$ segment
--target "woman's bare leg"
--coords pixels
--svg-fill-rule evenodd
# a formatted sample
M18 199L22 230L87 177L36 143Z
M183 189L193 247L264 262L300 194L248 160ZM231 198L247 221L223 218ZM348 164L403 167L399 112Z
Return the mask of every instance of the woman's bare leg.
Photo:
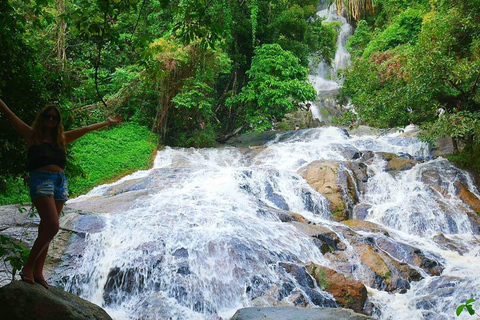
M38 236L33 245L27 262L23 268L23 273L26 277L33 278L34 268L36 264L36 261L40 256L46 247L47 249L50 242L57 233L59 229L59 215L55 201L52 197L39 197L34 200L33 203L37 209L41 219ZM43 264L42 266L42 273L43 271Z
M35 279L40 280L44 280L43 270L49 247L50 242L50 240L46 246L45 246L43 250L37 258L34 264L33 275ZM59 218L63 208L65 201L61 201L55 200L55 205L57 212L58 218ZM40 228L44 228L44 224L40 223L39 228L39 234L40 232Z

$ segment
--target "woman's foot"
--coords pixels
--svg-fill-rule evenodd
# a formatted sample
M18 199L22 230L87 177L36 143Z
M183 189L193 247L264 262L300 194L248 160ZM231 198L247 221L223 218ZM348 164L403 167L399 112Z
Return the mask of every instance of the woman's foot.
M41 285L46 289L48 290L49 289L49 285L46 281L45 279L36 278L35 276L34 281L37 283Z
M26 275L21 271L20 270L19 274L21 278L21 281L32 284L36 283L35 282L33 277L30 277Z

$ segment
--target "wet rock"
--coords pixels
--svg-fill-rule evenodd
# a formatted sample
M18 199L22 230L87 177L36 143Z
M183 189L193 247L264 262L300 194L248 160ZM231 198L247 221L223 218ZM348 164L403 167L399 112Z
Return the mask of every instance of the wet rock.
M284 222L289 222L294 221L302 223L308 223L310 222L301 215L290 211L286 212L284 210L282 215L280 214L278 215L281 221Z
M255 307L247 308L239 309L230 320L310 320L373 320L373 318L363 315L357 314L348 309L338 308L309 308L287 307L265 307L261 308Z
M99 196L88 198L88 201L75 201L68 204L70 208L89 212L106 213L115 212L119 212L127 210L135 207L137 199L143 196L147 196L153 192L153 190L135 190L137 191L132 191L120 193L113 196Z
M442 248L446 250L458 252L461 256L462 255L470 250L463 244L448 238L444 235L444 234L440 233L435 236L434 236L433 240Z
M409 157L404 158L392 153L378 152L375 154L388 162L387 163L386 171L393 175L394 175L399 172L402 171L408 170L414 167L418 162L416 160L408 158Z
M400 262L390 257L389 255L382 251L374 248L366 243L355 243L353 246L359 257L364 268L365 284L377 289L386 291L403 293L410 288L410 282L414 281L418 281L423 278L419 272L405 263Z
M313 118L311 112L307 110L303 109L299 109L292 113L286 114L282 121L282 127L287 129L294 130L297 125L302 129L316 127L320 126L320 122L317 118Z
M269 279L266 277L260 276L256 276L255 274L249 281L249 282L246 287L245 292L251 300L253 300L265 294L265 293L272 285L273 284L265 279Z
M360 159L358 160L362 163L367 162L369 160L374 158L375 157L375 153L373 151L369 150L364 150L366 151L362 151L362 155Z
M454 147L453 142L451 137L443 137L445 138L440 138L436 139L435 144L432 149L432 153L434 157L444 156L451 155L453 154L455 150Z
M358 149L350 145L335 144L331 144L330 146L331 150L339 152L347 159L352 160L361 158L362 154ZM348 132L347 135L348 137Z
M362 283L356 280L347 278L342 274L335 271L329 268L311 263L306 266L308 271L316 280L318 285L324 290L332 294L341 307L351 309L356 312L362 312L367 298L367 289Z
M294 277L296 281L301 288L303 292L305 292L312 303L318 306L325 307L336 307L337 305L333 299L328 295L320 293L316 288L315 281L311 275L307 271L305 267L292 263L279 262L279 266L282 268L289 274Z
M365 185L368 181L369 178L367 165L363 162L359 162L349 161L350 162L345 162L345 164L352 172L352 177L355 183L359 193L364 193L366 185Z
M0 311L2 319L15 320L28 320L32 319L41 320L112 320L112 318L100 307L73 294L64 291L59 288L52 286L48 290L37 284L34 285L19 281L14 281L9 284L0 288Z
M273 188L270 183L266 182L265 185L266 199L273 203L276 206L280 209L285 210L289 210L288 204L286 202L284 198L273 190Z
M347 275L352 274L360 275L361 280L365 285L382 290L390 292L398 292L402 293L410 288L410 282L422 280L422 276L415 268L404 262L394 258L393 255L383 250L378 244L378 239L390 239L379 230L380 234L369 233L367 237L350 228L342 227L333 228L336 233L341 233L352 246L355 253L360 258L360 264L353 264L349 261L356 258L349 256L341 251L337 251L328 253L324 256L331 261L335 269ZM362 228L366 230L374 230L378 228L375 224L367 222Z
M384 229L380 226L372 222L363 220L354 219L351 219L344 221L341 223L347 226L356 231L360 230L375 233L380 233L389 236L389 233Z
M344 251L336 251L332 252L328 252L323 256L330 261L329 266L342 273L349 275L353 275L356 271L358 267L348 254Z
M116 268L111 269L107 277L107 280L105 284L104 289L103 297L107 306L113 303L120 303L125 295L123 293L141 292L144 287L144 282L145 278L137 269L133 268L122 269L118 267L114 267Z
M430 275L433 276L439 276L443 272L444 268L442 259L434 254L433 253L426 253L420 249L394 240L395 239L384 237L379 237L374 241L378 247L399 261L404 262L422 269ZM431 257L431 258L427 257L427 254Z
M258 199L257 203L259 207L257 210L257 214L260 216L265 217L279 218L278 219L283 222L287 222L296 221L304 223L308 223L308 221L300 214L290 211L283 210L270 206L262 201Z
M323 213L322 212L326 211L326 208L329 208L329 203L325 203L328 201L320 201L319 202L318 197L313 196L311 191L304 188L304 189L301 190L301 197L305 206L305 209L310 212L321 215Z
M348 130L350 135L360 136L373 135L379 135L380 133L379 129L363 125L359 125L351 128Z
M298 170L299 174L306 179L309 184L317 191L324 195L328 200L330 204L330 210L332 214L332 219L339 221L345 220L352 216L353 205L358 202L358 197L357 195L354 181L349 171L338 162L332 161L320 161L315 161Z
M456 191L458 194L459 189L454 185L457 181L464 185L468 185L468 181L467 174L463 171L455 167L447 160L442 161L438 161L427 163L422 167L421 174L421 181L427 185L431 190L438 193L447 198L452 197L449 193L451 189L457 189Z
M364 220L368 216L368 212L372 206L367 204L361 203L354 207L353 214L353 218L356 219Z
M465 301L467 298L459 303L458 301L454 301L455 305L445 303L445 301L449 301L453 297L459 297L463 296L470 297L470 290L465 291L465 287L461 285L466 280L458 277L448 276L443 276L439 277L433 277L421 285L421 295L418 295L414 301L416 308L421 311L424 316L424 319L440 320L453 319L450 317L438 317L439 314L450 315L452 310L461 303ZM462 294L458 295L460 291Z
M311 224L307 224L296 222L291 222L298 230L307 235L315 239L315 243L319 248L323 254L330 251L341 250L345 250L346 246L341 240L335 232L327 228L317 225Z
M472 212L467 212L469 218L472 223L475 227L474 229L476 233L480 233L480 199L477 198L476 195L466 188L465 185L458 181L456 181L455 184L457 188L458 192L458 197L474 211Z

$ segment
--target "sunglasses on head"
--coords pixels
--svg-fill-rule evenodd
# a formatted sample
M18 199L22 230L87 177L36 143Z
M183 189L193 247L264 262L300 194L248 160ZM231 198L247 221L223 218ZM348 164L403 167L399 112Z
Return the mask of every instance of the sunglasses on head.
M59 122L60 118L58 115L54 115L46 113L47 114L43 114L43 118L46 119L55 120L53 121Z

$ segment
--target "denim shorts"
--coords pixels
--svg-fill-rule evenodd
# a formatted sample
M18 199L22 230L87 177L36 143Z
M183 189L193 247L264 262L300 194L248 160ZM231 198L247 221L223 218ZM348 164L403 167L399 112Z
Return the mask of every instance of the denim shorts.
M29 186L30 190L30 196L32 201L39 197L52 197L56 200L61 201L67 201L69 196L68 191L68 183L63 172L45 171L35 171L30 172Z

